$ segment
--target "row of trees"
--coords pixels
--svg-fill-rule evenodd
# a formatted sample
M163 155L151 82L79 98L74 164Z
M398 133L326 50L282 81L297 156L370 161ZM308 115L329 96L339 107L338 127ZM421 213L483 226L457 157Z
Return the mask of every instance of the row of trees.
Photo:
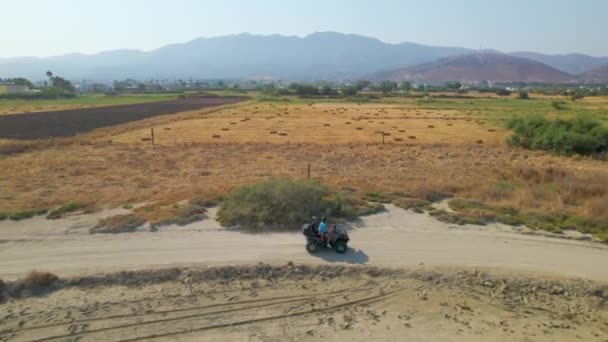
M24 78L19 77L17 78L12 78L0 79L0 83L4 84L26 86L33 91L25 93L19 93L1 94L2 98L48 98L71 97L75 96L75 89L71 82L59 76L55 75L50 70L45 73L49 81L45 81L43 85L37 87L30 81Z

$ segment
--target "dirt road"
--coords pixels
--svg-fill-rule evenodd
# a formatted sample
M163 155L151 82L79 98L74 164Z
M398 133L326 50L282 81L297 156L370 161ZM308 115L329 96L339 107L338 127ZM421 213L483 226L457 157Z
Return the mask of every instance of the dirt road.
M40 217L19 222L5 221L0 223L0 278L14 279L34 269L51 271L60 275L85 274L119 270L128 270L171 266L245 264L259 263L283 264L289 261L311 264L349 264L412 268L459 267L518 272L553 277L579 277L608 282L608 246L595 243L520 234L501 226L460 226L444 224L426 215L406 211L388 205L385 213L364 218L350 229L351 242L349 251L342 256L328 250L311 256L304 250L304 238L298 233L286 233L253 235L224 230L212 219L184 227L171 226L154 233L145 231L115 235L88 235L88 229L100 217L120 213L122 209L107 211L87 216L78 216L52 221Z

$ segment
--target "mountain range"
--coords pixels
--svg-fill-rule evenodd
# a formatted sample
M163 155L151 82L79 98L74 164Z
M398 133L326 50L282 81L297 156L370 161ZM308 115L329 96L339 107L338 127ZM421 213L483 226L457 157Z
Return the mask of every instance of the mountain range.
M91 55L73 54L44 58L29 57L0 59L0 78L11 77L24 77L34 80L42 80L48 70L69 79L84 79L104 81L129 78L140 79L174 79L178 78L215 79L274 79L312 81L321 80L352 80L371 75L376 78L385 74L388 79L415 72L419 80L429 75L429 81L445 81L457 76L458 64L468 61L471 75L458 79L471 79L482 77L497 81L517 81L562 82L579 79L578 73L584 75L585 79L605 81L604 73L592 71L608 63L608 57L594 57L580 54L558 55L546 55L529 52L517 52L509 55L494 51L480 51L463 48L434 46L411 43L389 44L374 38L357 35L332 32L321 32L302 37L293 36L240 34L208 38L199 38L185 43L168 45L152 51L126 50L109 51ZM445 76L429 69L440 67L445 71ZM492 63L496 63L496 72L492 74ZM534 74L528 74L526 70L534 70ZM486 58L478 58L482 55L491 56ZM407 69L414 66L421 69Z

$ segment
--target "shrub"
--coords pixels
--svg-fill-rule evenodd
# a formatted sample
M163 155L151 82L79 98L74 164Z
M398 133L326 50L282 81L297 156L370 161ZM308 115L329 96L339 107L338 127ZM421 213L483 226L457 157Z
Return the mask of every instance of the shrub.
M407 198L397 198L391 203L400 208L408 210L412 210L419 213L423 211L431 209L431 202L426 200L421 199Z
M172 217L157 221L153 223L153 227L159 227L159 226L175 224L179 226L184 226L197 221L201 221L207 218L205 206L202 203L198 204L193 204L191 201L189 204L182 207L177 207L175 212Z
M311 217L325 212L324 199L328 194L327 189L318 183L313 181L268 180L251 185L240 187L233 191L221 204L217 216L219 221L222 225L229 226L239 225L248 228L260 230L266 227L276 228L293 228L300 227L303 222L308 222Z
M529 95L528 92L524 91L519 91L518 95L518 99L529 99Z
M8 218L9 216L9 214L0 212L0 221L2 221Z
M59 219L65 214L72 212L77 211L85 207L85 205L80 203L74 202L69 202L49 212L46 217L48 219Z
M579 92L574 92L570 97L571 101L574 102L577 100L583 99L585 95Z
M434 210L429 212L429 214L439 221L446 223L451 223L461 225L469 224L478 225L485 225L484 221L480 219L467 217L456 213L450 213L443 210Z
M24 210L22 211L10 213L8 214L8 218L14 221L17 221L31 218L38 214L40 214L44 212L44 210Z
M507 90L508 89L501 88L496 91L496 94L500 96L507 96L511 95L511 91Z
M514 146L520 146L530 149L539 149L551 151L557 153L568 155L576 154L589 155L608 151L608 128L604 126L599 122L589 118L583 117L579 117L569 120L551 120L538 116L533 116L524 118L512 118L507 123L508 128L512 129L515 132L507 139L508 143Z
M106 218L99 220L98 224L92 228L91 227L90 233L105 233L114 234L119 233L132 232L145 223L145 220L142 219L133 214L128 214L124 215L117 215Z
M551 107L557 110L559 110L563 109L562 105L565 103L561 101L552 101L551 103Z
M23 279L23 284L26 289L42 289L50 286L59 279L58 277L52 273L33 270Z
M351 219L358 216L372 214L384 209L382 205L372 204L355 198L345 193L330 194L327 188L315 181L287 180L267 180L250 185L240 187L234 190L220 205L217 216L220 223L225 226L237 226L256 231L267 229L276 230L299 229L304 222L309 222L312 216L326 215L336 219Z

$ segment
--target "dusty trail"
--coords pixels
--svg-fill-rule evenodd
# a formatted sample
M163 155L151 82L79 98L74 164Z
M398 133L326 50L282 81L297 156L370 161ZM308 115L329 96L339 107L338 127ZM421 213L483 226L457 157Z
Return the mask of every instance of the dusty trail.
M405 211L389 205L387 212L365 218L351 229L351 249L343 256L329 250L310 256L304 249L304 238L298 233L288 233L253 235L223 230L213 219L183 227L167 227L156 233L142 232L114 235L90 235L85 232L99 217L119 213L121 209L84 217L80 216L54 221L37 218L20 222L0 221L0 278L15 279L33 269L48 270L60 275L85 274L113 271L173 266L244 264L263 262L273 264L283 264L290 260L298 263L321 264L351 264L413 268L458 267L500 270L548 276L580 277L595 280L608 281L608 269L604 266L608 257L608 247L596 243L519 234L506 227L490 226L480 228L471 226L463 227L441 223L428 216Z

